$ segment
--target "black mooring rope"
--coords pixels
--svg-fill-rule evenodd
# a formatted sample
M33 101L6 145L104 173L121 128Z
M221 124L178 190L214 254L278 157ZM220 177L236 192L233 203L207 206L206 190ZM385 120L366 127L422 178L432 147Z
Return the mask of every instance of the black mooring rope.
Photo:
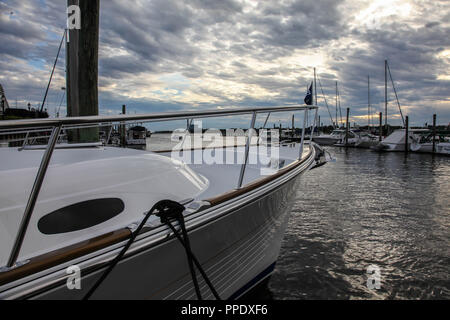
M184 247L190 263L193 261L200 272L206 283L210 289L212 293L217 300L221 300L221 299L202 267L198 260L192 252L190 245L188 236L187 232L185 228L184 218L181 212L175 216L169 217L162 217L158 214L156 215L161 218L161 222L167 224L171 229L177 238ZM183 240L179 233L171 223L170 218L178 221L183 235ZM202 300L200 292L196 290L198 299ZM193 277L194 285L195 287L196 278L195 273L191 276Z
M145 225L149 217L154 214L160 218L162 223L167 224L185 249L192 278L197 296L200 301L202 298L193 264L194 262L211 291L217 300L220 300L220 298L199 262L192 252L190 245L189 238L185 226L184 218L182 213L185 209L183 205L171 200L161 200L152 207L147 213L142 221L136 229L131 235L127 243L118 255L112 260L107 269L95 283L84 297L83 300L89 299L121 259ZM182 231L183 239L179 233L172 224L170 220L177 220Z

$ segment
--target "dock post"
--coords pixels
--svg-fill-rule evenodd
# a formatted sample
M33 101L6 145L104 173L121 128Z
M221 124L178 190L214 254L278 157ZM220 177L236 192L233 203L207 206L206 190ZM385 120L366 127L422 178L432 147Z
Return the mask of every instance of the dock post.
M433 114L433 138L432 143L433 141L432 150L433 155L435 153L435 149L436 141L435 143L436 129L436 114Z
M126 127L124 122L120 127L120 136L121 146L125 146L126 144ZM126 105L122 105L122 114L126 115Z
M291 135L292 139L294 138L295 130L295 117L293 113L292 118L292 131Z
M405 121L405 153L408 153L409 149L408 147L409 131L409 118L410 117L406 116Z
M349 112L350 108L347 108L346 121L346 128L345 143L346 148L348 144L349 125Z
M379 140L381 143L382 139L382 112L380 112L379 115Z
M319 114L318 119L318 135L320 133L321 125L321 118Z

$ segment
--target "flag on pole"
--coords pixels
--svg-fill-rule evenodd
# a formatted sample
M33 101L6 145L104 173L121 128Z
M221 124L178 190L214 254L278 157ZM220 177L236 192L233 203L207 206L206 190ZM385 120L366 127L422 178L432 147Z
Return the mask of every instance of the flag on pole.
M308 105L312 105L312 90L313 82L311 82L311 84L304 99L305 104Z

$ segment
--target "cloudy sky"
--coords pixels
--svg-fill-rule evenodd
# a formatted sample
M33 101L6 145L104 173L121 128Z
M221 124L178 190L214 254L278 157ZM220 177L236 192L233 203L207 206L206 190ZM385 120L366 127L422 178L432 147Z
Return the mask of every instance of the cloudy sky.
M335 82L338 81L343 111L349 106L353 122L367 124L367 76L370 75L373 112L384 111L384 60L388 59L403 112L414 126L431 122L433 113L437 114L439 124L450 123L450 0L375 0L371 1L339 0L278 0L274 1L232 0L137 0L133 1L113 0L101 0L99 71L99 97L101 114L116 114L125 103L130 113L252 106L273 106L303 103L307 85L312 80L315 67L332 114L335 117ZM66 25L65 0L0 0L0 82L3 86L10 104L24 107L28 101L37 106L42 100L63 30ZM65 86L64 51L50 91L47 107L52 117L63 99L61 87ZM402 124L393 90L389 85L389 122L395 125ZM319 101L321 120L327 125L330 121L321 90L319 85ZM65 114L64 102L60 113Z

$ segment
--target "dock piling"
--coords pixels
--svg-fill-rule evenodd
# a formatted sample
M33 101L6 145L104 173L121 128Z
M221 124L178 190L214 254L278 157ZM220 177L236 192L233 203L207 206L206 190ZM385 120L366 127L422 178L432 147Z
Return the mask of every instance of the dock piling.
M433 138L432 143L433 143L432 148L432 152L434 155L435 151L436 141L435 142L436 130L436 114L433 114Z
M346 121L346 128L345 143L346 148L348 146L348 142L349 126L349 114L350 108L347 108Z
M126 137L125 139L126 133L126 129L125 124L122 124L120 127L120 136L121 146L125 146L126 144ZM126 114L126 105L122 105L122 114Z
M406 116L405 121L405 134L406 132L405 137L405 153L408 153L409 149L408 146L409 130L409 118L410 117Z
M382 139L382 130L383 132L382 125L382 112L380 112L379 115L379 140L381 143Z

